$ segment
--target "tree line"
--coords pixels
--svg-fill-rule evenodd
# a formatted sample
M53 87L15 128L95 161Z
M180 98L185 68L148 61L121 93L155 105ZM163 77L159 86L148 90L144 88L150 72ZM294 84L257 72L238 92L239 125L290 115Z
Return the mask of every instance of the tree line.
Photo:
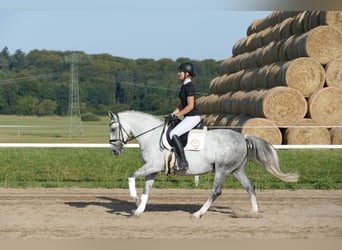
M99 115L107 114L108 110L116 112L124 110L133 109L158 115L170 113L178 102L178 92L180 85L177 75L177 68L180 63L190 60L194 63L197 75L194 80L198 95L206 95L211 81L217 75L220 62L212 59L200 60L192 60L188 58L179 58L175 60L164 58L159 60L151 59L131 59L113 56L109 54L101 54L89 55L81 51L61 51L33 50L26 54L18 48L12 55L5 46L0 53L0 114L35 115L41 116L50 115L68 115L69 95L72 67L78 83L79 91L80 109L81 113L93 113Z

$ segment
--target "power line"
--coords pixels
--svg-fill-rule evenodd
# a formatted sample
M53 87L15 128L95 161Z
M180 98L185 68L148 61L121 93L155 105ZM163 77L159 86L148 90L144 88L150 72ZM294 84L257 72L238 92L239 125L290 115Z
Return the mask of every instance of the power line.
M23 77L14 78L10 79L2 80L1 79L0 84L6 84L14 82L20 82L30 80L42 79L46 79L50 78L59 77L60 75L60 73L52 73L50 74L45 74L35 75Z
M138 84L127 82L120 82L120 84L135 86L139 87L155 89L161 90L168 91L178 92L179 89L173 89L160 87L154 86L143 84ZM197 92L197 95L207 95L208 93L201 92Z

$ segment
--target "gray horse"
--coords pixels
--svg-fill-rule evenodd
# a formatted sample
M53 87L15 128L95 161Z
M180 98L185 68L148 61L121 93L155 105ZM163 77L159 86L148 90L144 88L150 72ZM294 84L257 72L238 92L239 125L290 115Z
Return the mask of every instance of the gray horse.
M214 201L222 193L222 187L227 176L231 174L235 177L248 192L253 212L258 212L258 208L254 186L245 174L245 168L248 158L265 167L268 172L279 179L286 182L296 182L299 176L296 174L285 174L280 170L278 156L276 151L272 145L260 138L250 135L244 135L229 129L214 129L208 130L205 140L204 148L200 151L185 151L186 157L189 163L189 168L185 171L176 173L180 175L191 175L195 176L211 172L215 173L213 188L209 197L205 204L192 216L199 218L206 212ZM160 150L159 142L162 131L163 121L149 114L135 111L127 111L116 114L109 112L110 120L110 149L113 154L117 155L121 154L124 146L129 140L136 139L140 147L144 165L132 173L128 178L129 192L137 206L133 214L138 216L145 211L149 193L155 180L157 173L164 171L164 152ZM138 198L135 183L135 179L141 176L146 176L144 188L140 199Z

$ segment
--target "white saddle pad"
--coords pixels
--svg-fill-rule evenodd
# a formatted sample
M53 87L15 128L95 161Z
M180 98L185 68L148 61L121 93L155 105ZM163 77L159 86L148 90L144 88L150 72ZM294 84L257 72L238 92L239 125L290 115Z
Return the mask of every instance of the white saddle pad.
M204 129L193 129L189 132L188 139L186 146L185 145L184 150L188 150L197 151L202 150L204 146L205 138L207 132L207 128L206 126L202 128Z
M205 137L207 132L207 127L205 126L201 129L193 129L189 132L187 144L184 148L184 150L189 151L199 151L203 149L205 141ZM164 149L171 150L172 148L167 139L166 130L162 136L162 144Z

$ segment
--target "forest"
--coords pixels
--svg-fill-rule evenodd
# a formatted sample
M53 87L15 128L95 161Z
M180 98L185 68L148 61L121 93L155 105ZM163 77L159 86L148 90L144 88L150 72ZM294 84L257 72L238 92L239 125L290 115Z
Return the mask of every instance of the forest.
M159 115L170 113L178 103L178 92L180 85L177 74L177 68L180 63L187 61L193 62L197 76L193 80L196 86L198 96L207 95L210 82L218 73L220 62L212 59L200 60L192 60L188 58L178 58L174 60L166 58L157 60L145 58L133 59L118 57L108 54L87 54L81 51L63 51L33 50L26 54L22 50L18 49L12 54L6 46L0 51L0 114L33 115L39 116L54 115L68 115L69 101L69 92L71 80L71 67L76 75L79 89L79 102L81 114L86 113L92 113L98 115L105 115L110 110L117 112L124 110L132 109Z

